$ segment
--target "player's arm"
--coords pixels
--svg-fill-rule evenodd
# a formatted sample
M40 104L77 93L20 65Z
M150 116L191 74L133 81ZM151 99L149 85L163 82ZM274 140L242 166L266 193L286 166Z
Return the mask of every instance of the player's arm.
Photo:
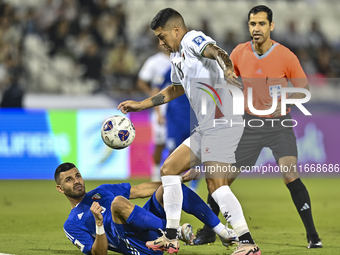
M93 202L93 203L90 209L95 218L96 226L96 237L94 242L92 246L91 253L93 255L107 255L108 246L108 242L107 237L104 230L103 221L102 208L98 202Z
M154 108L157 115L157 120L158 124L162 125L165 121L165 119L161 112L160 106L157 106ZM152 96L153 96L157 95L160 91L160 88L156 87L152 89Z
M225 78L228 83L236 86L240 88L242 88L242 87L241 83L236 80L238 78L236 74L234 73L234 69L233 64L229 56L226 51L214 44L208 44L204 50L203 49L202 56L203 56L207 58L214 59L216 60L223 71L224 73Z
M164 89L154 96L148 98L143 101L139 102L133 101L131 100L125 101L119 104L117 108L118 110L120 109L122 113L127 114L125 113L132 112L137 112L153 107L167 103L176 98L184 94L184 90L182 86L176 86L172 84Z
M160 182L147 182L137 185L135 185L131 186L130 193L130 199L138 198L142 198L149 197L153 194L162 183Z

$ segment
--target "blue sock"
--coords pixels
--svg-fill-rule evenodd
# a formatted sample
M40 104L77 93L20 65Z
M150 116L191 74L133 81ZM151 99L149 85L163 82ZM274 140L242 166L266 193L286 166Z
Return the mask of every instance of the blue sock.
M159 218L150 212L136 205L135 206L133 210L126 221L127 223L137 227L139 227L143 229L154 230L158 231L159 228L164 230L166 227L166 221L160 218Z
M189 188L186 185L182 184L183 198L183 202L182 209L186 212L193 215L209 227L213 228L219 224L220 220L202 199L194 192Z

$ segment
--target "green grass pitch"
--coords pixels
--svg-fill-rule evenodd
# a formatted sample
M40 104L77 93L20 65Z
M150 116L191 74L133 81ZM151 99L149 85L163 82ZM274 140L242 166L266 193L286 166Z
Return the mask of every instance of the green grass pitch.
M280 179L244 179L240 178L232 185L232 189L240 201L251 232L255 240L260 247L263 255L272 254L307 254L311 255L318 254L340 254L340 220L339 216L340 208L339 198L340 194L340 179L302 179L309 190L312 201L312 207L315 224L325 248L312 250L305 249L307 244L303 225L293 204L288 190ZM62 226L70 211L70 205L67 199L56 191L54 181L10 181L2 180L0 184L0 254L32 255L53 254L82 254L67 238L63 231ZM179 254L231 254L234 249L226 249L218 240L211 245L197 246L189 246L181 245ZM182 213L182 223L187 222L191 223L196 230L203 225L192 216ZM115 183L108 181L85 181L86 189L90 190L103 183ZM201 180L198 193L205 201L207 194L205 181ZM131 202L141 205L147 201L139 199ZM142 182L134 180L131 184L136 184Z

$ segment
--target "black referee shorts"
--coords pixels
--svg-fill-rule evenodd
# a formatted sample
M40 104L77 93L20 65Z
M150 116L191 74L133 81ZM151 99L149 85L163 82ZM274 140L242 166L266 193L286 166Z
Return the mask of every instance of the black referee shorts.
M271 118L263 118L245 113L244 117L245 123L244 131L237 148L235 152L236 162L232 165L237 167L237 168L254 166L258 158L261 151L264 147L269 147L272 151L272 152L277 164L280 158L287 156L295 156L297 159L297 147L295 134L292 127L295 123L288 119L292 119L290 113L285 116L272 118L271 120L276 119L280 121L267 121ZM252 127L247 124L249 123L253 126L260 126L262 127ZM284 121L283 125L291 127L284 127L281 122ZM261 125L263 121L263 127Z

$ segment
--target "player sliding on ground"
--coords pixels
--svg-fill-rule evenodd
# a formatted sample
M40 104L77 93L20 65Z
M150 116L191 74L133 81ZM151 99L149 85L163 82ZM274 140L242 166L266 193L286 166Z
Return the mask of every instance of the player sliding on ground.
M114 184L107 184L101 185L95 189L88 192L85 191L85 184L79 171L73 163L63 163L56 168L54 179L57 184L56 188L60 193L64 194L71 204L71 211L69 216L64 225L64 231L69 240L85 254L107 255L107 251L109 250L125 254L162 254L166 247L157 246L156 251L150 249L144 244L148 239L157 238L165 228L165 213L162 206L163 202L163 189L160 182L150 182L132 186L128 183ZM233 230L225 228L218 218L198 195L182 184L183 194L183 210L188 213L193 215L213 229L221 238L222 242L227 245L236 238ZM191 225L185 224L177 229L180 239L188 244L192 244L194 237ZM152 196L142 208L131 203L128 199L149 197Z
M236 80L237 76L234 73L233 65L227 53L216 45L214 40L201 32L188 30L181 15L170 7L160 11L153 19L150 26L162 46L171 52L171 76L172 84L156 95L141 102L131 101L122 102L118 107L125 114L132 111L139 111L169 102L185 93L196 115L199 125L194 134L180 145L166 160L161 169L162 182L164 189L164 207L166 214L166 234L156 240L147 242L147 246L155 249L164 245L169 253L178 252L179 246L177 234L183 201L181 181L181 174L190 168L202 162L205 167L226 168L236 161L234 153L243 131L243 126L239 125L232 127L225 125L214 126L215 120L223 121L227 119L236 122L242 122L242 116L232 116L232 97L227 89L216 88L217 83L226 85L226 81L230 84L240 87L240 83ZM261 251L252 238L250 233L239 202L228 186L224 173L210 173L205 176L209 192L217 203L224 216L234 229L241 243L233 254L261 255ZM208 98L208 94L217 98Z

